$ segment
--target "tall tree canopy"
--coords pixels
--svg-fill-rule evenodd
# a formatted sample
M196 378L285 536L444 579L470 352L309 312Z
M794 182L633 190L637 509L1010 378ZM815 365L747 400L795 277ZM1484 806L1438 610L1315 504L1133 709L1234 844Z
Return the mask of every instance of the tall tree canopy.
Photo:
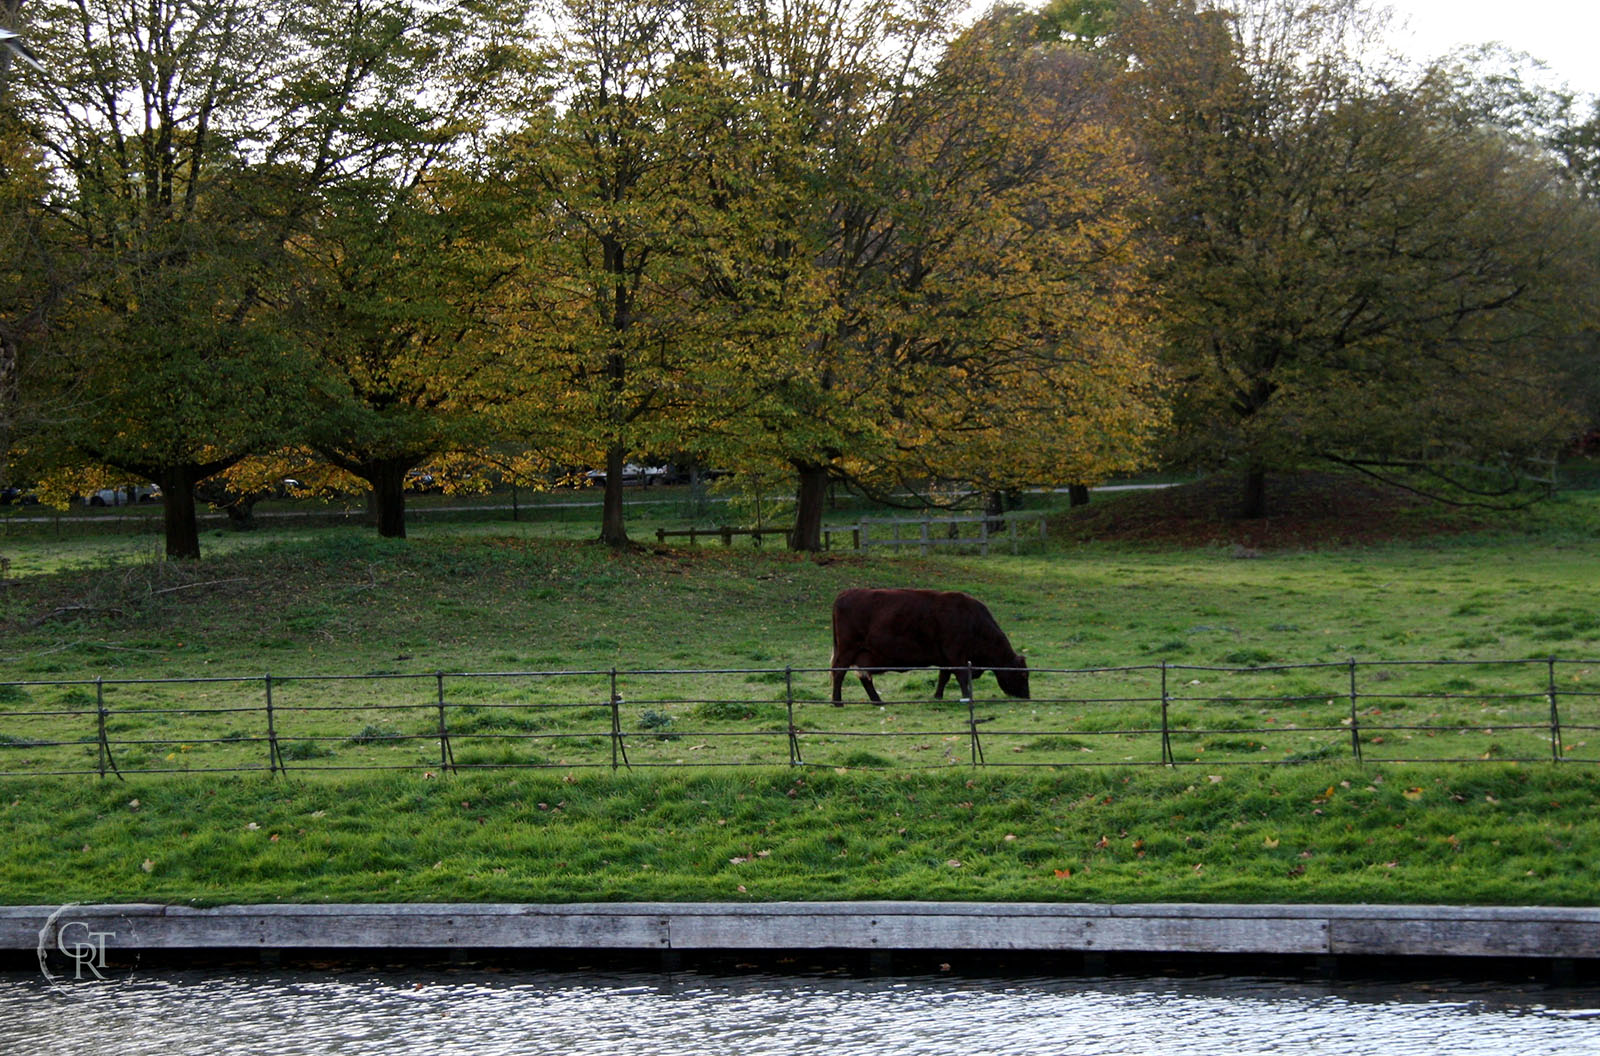
M752 203L771 200L778 191L758 184L776 173L761 161L786 154L785 115L749 78L737 18L720 5L663 0L567 0L557 15L554 103L523 134L520 153L531 212L529 268L530 354L544 380L541 416L556 416L571 461L603 464L607 473L600 538L613 546L627 542L621 497L623 462L634 454L690 449L704 421L716 415L720 379L732 368L756 305L767 303L754 231L772 220Z
M1143 186L1129 139L1115 128L1092 60L1075 49L1036 43L1009 13L986 19L951 42L949 11L871 3L823 8L753 7L760 81L781 85L796 105L799 141L813 146L804 183L809 189L769 254L790 262L794 298L816 305L767 347L767 363L743 375L748 397L723 446L723 459L753 467L788 466L798 480L794 547L820 546L822 504L829 481L845 481L877 492L958 481L994 487L1093 480L1137 461L1160 419L1139 299L1145 245L1134 217Z
M1494 126L1444 78L1373 67L1363 58L1370 15L1356 0L1324 4L1247 0L1234 10L1199 0L1152 0L1124 5L1112 41L1128 62L1122 86L1164 190L1158 223L1174 246L1161 277L1169 312L1166 336L1178 400L1177 448L1181 456L1245 471L1244 515L1266 512L1265 473L1316 458L1334 459L1385 473L1426 473L1461 490L1514 489L1514 476L1485 484L1467 466L1514 466L1520 458L1550 453L1570 425L1540 350L1571 332L1581 240L1571 189L1541 152Z
M405 536L405 484L408 471L437 456L479 448L494 438L501 408L527 388L505 347L508 286L520 267L512 201L497 187L503 175L494 150L493 125L504 124L529 103L527 88L532 69L521 4L458 5L445 17L412 22L392 16L387 51L418 72L427 71L427 104L413 103L407 121L390 126L391 150L382 163L345 174L322 189L306 231L291 242L298 283L292 318L315 365L300 439L328 462L369 486L378 532L388 538Z
M193 487L253 451L282 444L304 413L305 384L312 372L281 314L296 294L288 244L301 233L329 187L390 169L453 118L443 107L456 97L431 92L436 70L455 61L443 47L478 3L440 5L418 0L315 0L284 13L233 0L78 0L29 4L30 32L51 76L19 93L26 121L57 177L47 206L68 228L87 269L72 304L52 327L58 387L78 390L80 413L53 426L31 446L36 466L70 469L86 460L161 484L166 507L167 553L178 558L199 556Z

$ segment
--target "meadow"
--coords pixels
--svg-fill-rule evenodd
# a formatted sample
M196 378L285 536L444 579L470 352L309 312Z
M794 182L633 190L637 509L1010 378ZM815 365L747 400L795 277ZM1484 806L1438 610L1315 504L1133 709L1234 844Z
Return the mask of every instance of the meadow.
M11 903L108 896L166 899L480 899L884 897L1592 902L1579 862L1592 861L1600 628L1595 495L1576 491L1522 514L1466 521L1423 511L1404 512L1383 537L1307 544L1303 523L1281 520L1282 538L1128 541L1104 526L1146 522L1151 497L1119 495L1053 518L1049 542L1015 556L792 555L770 547L594 546L574 512L418 519L407 542L381 541L353 525L290 525L215 537L198 565L150 560L151 538L54 525L7 525L0 541L14 574L0 593L0 805L10 839L0 870L0 897ZM843 709L828 704L829 600L853 585L934 585L970 591L988 603L1034 670L1032 700L1008 701L985 676L973 705L932 701L930 672L880 677L885 706L869 706L852 678ZM639 513L635 536L687 522L669 502L656 521ZM109 776L49 776L51 769L96 769L110 748Z

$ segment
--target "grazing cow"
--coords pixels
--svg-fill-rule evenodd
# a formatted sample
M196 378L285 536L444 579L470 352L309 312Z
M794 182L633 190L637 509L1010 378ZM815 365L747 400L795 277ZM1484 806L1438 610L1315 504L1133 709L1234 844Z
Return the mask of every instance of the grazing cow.
M913 589L849 589L838 595L833 606L832 698L835 705L842 705L842 684L847 671L854 667L870 700L881 702L872 680L873 673L934 666L940 670L935 695L941 699L948 680L955 675L965 701L972 699L972 679L992 669L1001 689L1009 696L1026 699L1030 696L1025 658L1017 653L985 605L964 593Z

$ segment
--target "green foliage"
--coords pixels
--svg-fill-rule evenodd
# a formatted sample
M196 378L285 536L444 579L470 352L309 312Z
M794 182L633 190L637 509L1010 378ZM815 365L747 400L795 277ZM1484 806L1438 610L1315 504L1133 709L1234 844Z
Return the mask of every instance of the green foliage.
M1459 85L1429 71L1408 81L1369 69L1359 44L1372 12L1355 0L1330 4L1243 2L1234 9L1191 0L1158 0L1125 8L1111 46L1132 59L1123 86L1166 190L1156 227L1173 242L1164 275L1169 365L1182 378L1174 452L1187 461L1247 469L1246 516L1265 514L1264 472L1324 458L1348 463L1435 493L1510 503L1532 486L1529 460L1550 457L1575 429L1559 361L1577 338L1591 303L1596 218L1547 160L1502 124L1484 120L1483 106Z

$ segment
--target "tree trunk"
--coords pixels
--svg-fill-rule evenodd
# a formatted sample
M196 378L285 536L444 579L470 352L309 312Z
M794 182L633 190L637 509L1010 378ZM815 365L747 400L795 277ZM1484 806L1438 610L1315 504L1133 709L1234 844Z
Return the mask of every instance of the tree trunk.
M609 546L617 548L626 546L629 541L626 530L623 502L623 470L626 453L622 446L613 444L608 450L606 456L606 478L604 490L600 541Z
M371 486L376 526L380 537L402 539L406 537L406 526L404 488L405 475L411 464L409 459L385 459L369 464L370 471L366 478Z
M195 467L188 465L163 467L156 477L162 491L166 557L170 559L197 560L201 557L196 512L195 488L199 478Z
M827 465L797 462L793 464L798 474L795 519L789 542L790 550L804 552L819 552L822 548L822 521L830 475Z
M985 492L985 513L987 522L986 527L988 533L993 534L1003 533L1005 529L1004 515L1007 509L1006 493L999 489Z
M1246 470L1241 517L1245 519L1259 519L1266 516L1267 497L1266 492L1266 468L1259 465L1252 465Z

